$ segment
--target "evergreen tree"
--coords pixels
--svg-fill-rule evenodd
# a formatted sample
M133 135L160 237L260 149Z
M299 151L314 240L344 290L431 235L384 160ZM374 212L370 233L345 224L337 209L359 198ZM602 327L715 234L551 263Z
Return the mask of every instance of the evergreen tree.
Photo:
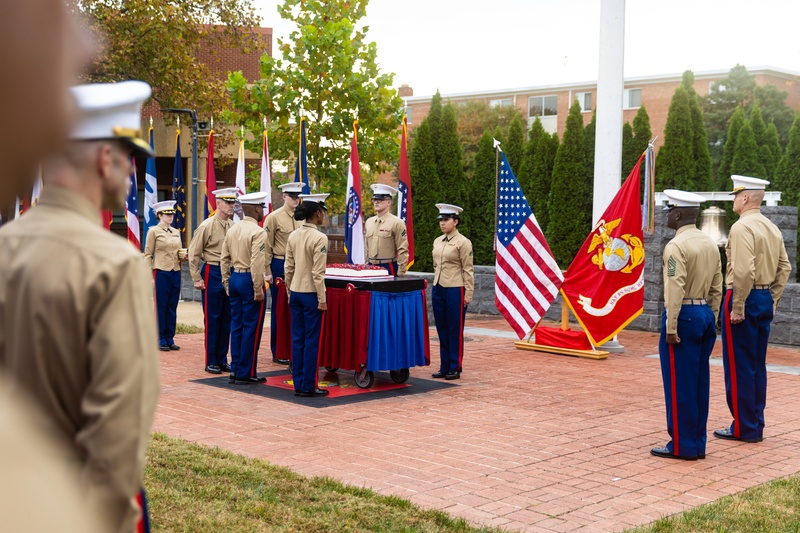
M584 127L584 154L586 171L584 177L584 210L588 215L587 223L591 224L591 217L593 209L594 175L595 153L596 125L596 113L595 111L589 124Z
M525 195L530 198L533 191L533 180L534 158L538 145L540 139L547 135L538 117L534 121L528 133L528 139L525 145L522 162L519 172L516 175Z
M491 133L487 130L481 139L475 161L475 174L470 183L470 194L469 205L464 218L468 218L470 231L468 235L473 244L474 264L479 265L492 265L496 262L493 247L495 227L496 156Z
M695 163L693 159L694 133L692 126L691 107L689 93L682 87L678 87L675 91L670 106L664 133L664 143L657 154L656 165L656 189L660 191L669 188L674 188L686 190L696 190L694 177L695 169Z
M494 139L495 139L501 143L501 149L505 150L506 142L505 143L506 136L503 129L500 125L495 127L493 134Z
M739 132L746 121L745 114L743 106L738 105L731 117L726 138L721 161L719 167L715 180L715 190L720 191L729 190L731 172L731 168L736 149Z
M443 111L442 97L438 88L432 99L428 114L426 118L429 122L430 133L435 155L438 163L441 143L441 131Z
M584 180L579 178L585 175L585 153L583 120L579 104L575 101L570 108L562 141L558 149L554 165L549 196L549 218L546 237L557 262L564 270L569 265L588 234L590 227L591 212L585 213L585 201L582 197L585 193Z
M438 226L438 211L434 204L441 202L441 187L438 176L429 122L427 117L414 132L413 144L409 158L412 191L415 259L415 270L426 272L432 272L432 249L433 241L440 233Z
M622 151L621 174L622 181L625 180L631 169L638 159L639 154L636 153L636 149L634 145L633 129L630 123L624 122L622 130Z
M464 206L468 195L467 186L464 170L462 150L458 135L456 116L453 106L449 104L443 108L440 131L440 140L438 147L440 151L437 155L437 169L441 187L441 198L439 202Z
M778 164L780 162L783 152L780 144L779 137L775 124L771 121L767 128L766 141L766 147L768 148L769 154L767 161L769 166L765 165L765 170L770 179L774 179Z
M731 168L732 175L742 175L763 178L764 174L764 167L760 162L758 156L758 150L752 126L748 120L742 127L739 132Z
M506 146L504 150L510 166L515 175L520 172L524 150L524 127L519 115L515 115L509 126L508 132L508 138Z
M637 112L633 122L633 137L631 143L630 153L627 155L628 159L626 159L625 152L623 152L623 157L622 180L626 179L632 170L635 163L646 149L652 137L650 126L649 116L644 106L641 106Z
M688 92L690 100L690 107L693 135L692 139L693 149L692 155L695 165L693 176L695 181L695 190L706 191L712 191L713 185L711 163L705 127L704 123L703 114L697 94L693 86L694 80L694 76L691 70L686 70L683 75L682 85Z
M760 164L764 169L764 179L772 179L775 168L779 160L779 156L775 158L773 147L769 142L768 131L761 112L760 103L756 100L750 115L750 122L754 135L758 149L758 160Z
M785 152L778 163L775 176L773 189L783 192L781 203L785 205L798 205L800 202L800 114L795 119L789 135L789 141Z
M534 154L531 187L531 193L526 196L543 232L547 229L549 222L549 199L554 163L559 147L559 140L556 133L549 135L544 131L539 140Z

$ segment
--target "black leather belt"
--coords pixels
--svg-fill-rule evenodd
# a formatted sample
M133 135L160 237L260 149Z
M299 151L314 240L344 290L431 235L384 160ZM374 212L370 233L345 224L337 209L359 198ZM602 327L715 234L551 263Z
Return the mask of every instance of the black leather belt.
M685 298L683 299L682 300L682 304L685 305L707 305L707 300L704 298L695 299L691 298Z
M770 287L770 285L766 284L764 285L754 285L753 288L758 290L769 289Z
M374 264L378 265L383 264L389 264L395 261L393 260L395 259L384 259L370 258L369 260L370 264Z

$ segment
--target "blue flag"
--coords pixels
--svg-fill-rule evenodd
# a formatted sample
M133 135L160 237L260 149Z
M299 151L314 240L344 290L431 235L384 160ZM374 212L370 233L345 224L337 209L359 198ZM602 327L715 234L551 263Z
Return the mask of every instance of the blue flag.
M306 121L305 117L301 117L300 122L300 127L301 131L300 140L299 157L296 163L294 182L302 181L304 185L302 193L306 194L310 193L307 163L306 136Z
M186 229L185 226L186 201L184 177L183 172L183 167L180 148L180 131L177 132L177 142L176 153L174 162L172 190L173 198L176 202L175 208L176 212L174 218L172 226L176 228L182 235L182 242L185 242L183 238Z
M143 214L144 224L142 236L146 236L150 228L158 223L155 214L152 209L154 204L158 202L157 190L156 167L155 157L147 158L146 167L145 191L144 212ZM153 128L149 128L149 142L152 149L154 149ZM141 241L142 250L144 250L145 240L143 237Z

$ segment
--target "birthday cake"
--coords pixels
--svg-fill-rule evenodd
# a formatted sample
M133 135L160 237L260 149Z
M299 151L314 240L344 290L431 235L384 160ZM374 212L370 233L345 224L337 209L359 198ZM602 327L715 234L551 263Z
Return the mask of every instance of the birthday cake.
M326 267L325 273L326 277L337 278L360 279L393 279L386 268L373 265L351 264L331 264Z

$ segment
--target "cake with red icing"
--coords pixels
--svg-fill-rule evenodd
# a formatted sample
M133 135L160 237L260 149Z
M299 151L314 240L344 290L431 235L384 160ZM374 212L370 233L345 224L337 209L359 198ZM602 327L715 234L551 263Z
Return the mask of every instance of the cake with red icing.
M350 264L331 264L327 265L325 273L326 277L339 278L371 279L392 278L386 268L374 265Z

